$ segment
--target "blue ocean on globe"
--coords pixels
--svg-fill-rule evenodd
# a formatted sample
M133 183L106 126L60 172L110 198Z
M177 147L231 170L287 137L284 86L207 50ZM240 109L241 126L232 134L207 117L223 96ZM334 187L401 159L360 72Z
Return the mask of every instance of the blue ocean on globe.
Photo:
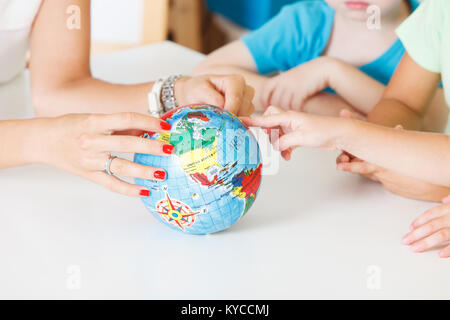
M260 187L262 166L260 148L254 136L236 116L220 108L208 105L194 105L174 109L161 118L172 125L170 133L145 133L144 138L155 139L174 145L174 154L168 157L140 154L135 154L135 163L166 169L167 179L163 181L136 179L136 183L150 190L150 197L141 198L148 211L161 222L173 229L189 234L201 235L214 233L227 229L241 219L253 205Z

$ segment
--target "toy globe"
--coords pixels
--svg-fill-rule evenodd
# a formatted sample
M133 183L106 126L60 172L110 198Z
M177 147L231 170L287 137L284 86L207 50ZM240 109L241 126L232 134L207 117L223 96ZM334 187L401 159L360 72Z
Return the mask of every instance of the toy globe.
M238 221L248 212L255 200L261 181L261 152L257 141L253 135L236 116L220 108L208 105L193 105L175 109L161 117L173 127L168 133L147 133L142 137L170 143L175 147L172 157L164 157L142 154L136 154L135 163L166 169L167 177L165 181L156 181L136 179L136 183L150 190L150 196L142 199L148 211L164 224L173 229L186 233L200 235L215 233L227 229Z

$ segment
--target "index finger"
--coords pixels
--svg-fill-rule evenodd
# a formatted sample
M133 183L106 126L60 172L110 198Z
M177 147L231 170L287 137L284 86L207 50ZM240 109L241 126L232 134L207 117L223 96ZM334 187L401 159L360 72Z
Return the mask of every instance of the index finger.
M162 133L167 131L171 129L171 125L161 119L150 116L137 113L128 112L124 113L120 113L104 115L93 115L93 121L96 128L102 132L110 131L139 130Z
M253 118L241 118L244 122L246 124L249 126L259 127L266 128L270 128L283 126L284 124L290 120L288 116L287 117L284 113L282 114L276 114L264 116L260 116Z

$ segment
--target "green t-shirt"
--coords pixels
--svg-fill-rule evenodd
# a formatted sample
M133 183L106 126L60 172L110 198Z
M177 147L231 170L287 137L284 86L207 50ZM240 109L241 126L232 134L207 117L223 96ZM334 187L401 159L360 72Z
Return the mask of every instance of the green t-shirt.
M408 53L416 63L429 71L441 74L444 88L447 105L450 105L450 0L426 0L420 6L398 29L397 33Z

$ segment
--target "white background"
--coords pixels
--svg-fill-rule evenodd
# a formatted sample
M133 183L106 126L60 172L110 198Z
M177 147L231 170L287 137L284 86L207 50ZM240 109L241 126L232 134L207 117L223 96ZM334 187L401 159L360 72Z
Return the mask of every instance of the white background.
M93 0L91 5L92 13L92 42L127 44L134 44L139 42L141 37L143 10L143 0Z

